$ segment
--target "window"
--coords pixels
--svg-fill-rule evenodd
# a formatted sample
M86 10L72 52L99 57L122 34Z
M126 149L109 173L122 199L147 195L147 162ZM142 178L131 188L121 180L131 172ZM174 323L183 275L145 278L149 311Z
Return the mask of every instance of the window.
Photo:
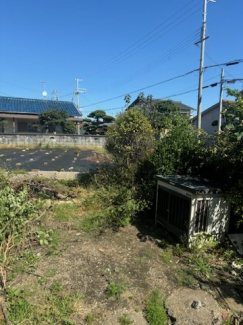
M34 133L40 133L40 129L41 129L39 124L35 122L28 122L27 125L27 132Z
M27 122L18 122L18 132L22 133L26 133L27 131Z

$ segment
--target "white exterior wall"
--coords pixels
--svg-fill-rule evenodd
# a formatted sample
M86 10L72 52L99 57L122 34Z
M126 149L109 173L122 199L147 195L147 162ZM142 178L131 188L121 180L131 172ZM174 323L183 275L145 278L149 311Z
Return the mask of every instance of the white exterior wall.
M212 126L212 123L219 120L219 104L217 104L209 108L202 112L201 117L201 128L209 134L213 135L217 130L218 132L218 125L214 126ZM196 128L197 125L197 119L196 117L193 119L193 123ZM222 123L224 123L226 119L222 119Z
M213 134L218 130L218 126L212 126L212 121L213 123L216 119L218 122L219 118L219 107L215 107L215 108L202 114L201 121L201 128L209 134Z
M208 225L207 229L207 233L210 233L215 232L216 236L220 237L215 239L222 239L222 236L228 231L229 221L229 213L230 215L229 203L222 197L213 197L211 200L209 215Z

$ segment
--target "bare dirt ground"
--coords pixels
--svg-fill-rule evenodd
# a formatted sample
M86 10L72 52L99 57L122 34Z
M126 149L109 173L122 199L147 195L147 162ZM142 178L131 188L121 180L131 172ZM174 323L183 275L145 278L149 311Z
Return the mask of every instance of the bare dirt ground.
M153 226L149 227L130 226L120 229L118 233L108 230L100 234L90 234L79 230L76 224L70 221L57 221L49 215L44 219L47 226L57 230L59 234L59 242L58 247L54 253L48 253L48 249L36 246L35 253L39 260L34 266L34 271L17 275L11 282L11 286L23 289L27 287L33 292L31 300L37 305L41 304L43 287L49 287L56 283L61 283L64 291L80 296L75 305L75 312L72 317L76 325L86 324L85 319L89 314L96 316L91 324L100 325L114 325L119 324L119 318L124 314L128 315L133 325L143 325L147 324L143 313L145 300L153 290L160 290L165 300L179 290L183 290L184 286L181 280L181 271L188 269L184 257L170 256L166 262L160 257L163 251L158 244L161 240L161 234L157 235ZM195 297L191 296L187 311L188 315L194 312L190 306L197 297L196 291L204 292L216 302L214 307L207 302L202 305L205 310L201 315L210 314L214 308L214 314L219 315L217 319L211 317L211 324L223 324L231 312L213 282L235 280L230 274L222 270L228 265L220 260L214 265L218 266L214 279L206 279L197 275L188 286L195 292ZM107 296L107 286L112 283L122 285L123 289L120 299ZM185 322L180 322L172 319L174 324L206 324L196 319L188 323L189 319L183 310ZM181 296L178 302L179 309L184 305ZM189 295L180 293L186 299ZM169 303L173 306L173 301Z

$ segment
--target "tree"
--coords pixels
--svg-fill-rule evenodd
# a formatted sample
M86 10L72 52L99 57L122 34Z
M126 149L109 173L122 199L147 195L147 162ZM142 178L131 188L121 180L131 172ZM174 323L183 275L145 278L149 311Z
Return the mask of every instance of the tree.
M103 118L103 123L112 123L115 119L113 116L105 115Z
M160 139L157 141L155 149L151 157L151 161L154 166L155 173L159 173L164 175L169 174L186 174L195 172L197 163L203 155L205 142L203 133L197 131L188 119L179 113L172 111L163 116L163 122L160 135Z
M88 118L84 119L84 122L83 127L86 132L86 133L93 134L105 134L108 128L108 126L106 125L104 125L104 123L108 124L112 123L115 119L114 117L107 115L106 115L105 111L101 110L97 110L92 112L88 115Z
M165 127L165 125L167 122L167 115L169 114L171 119L172 117L173 119L173 113L179 113L179 108L173 101L169 100L162 100L157 102L153 104L152 101L152 97L148 96L144 104L143 105L143 109L145 113L148 117L151 123L152 127L156 130L160 132L161 129Z
M101 110L97 110L92 112L87 116L90 118L91 118L95 119L97 127L101 122L102 124L103 119L106 115L105 111ZM101 120L102 118L102 122Z
M0 118L0 132L4 132L5 130L5 126L7 125L7 121L3 118Z
M74 123L68 120L67 121L68 116L64 110L58 110L54 108L55 109L50 109L43 112L39 115L39 122L43 129L50 132L55 132L58 125L60 125L64 133L68 133L71 134L75 133L75 127Z
M142 109L144 113L148 118L153 128L158 132L164 127L164 121L166 117L167 114L179 112L180 110L179 106L175 104L172 100L165 100L153 101L153 99L152 95L147 95L149 96L145 97L143 92L141 92L138 96L136 101L138 106ZM126 104L130 102L130 95L126 95L124 99L125 99Z
M76 132L76 128L73 122L69 120L65 120L60 123L62 124L60 124L64 134L75 134Z
M243 188L243 104L242 93L237 90L232 90L228 89L228 94L236 98L235 102L226 104L221 115L224 117L224 124L222 125L222 129L217 135L213 136L210 142L212 144L207 147L204 158L199 170L200 176L213 180L220 184L223 188L228 198L231 202L233 207L235 217L243 221L243 198L242 194Z
M228 136L230 142L235 143L242 144L243 136L243 101L242 92L235 90L227 89L228 95L233 96L236 98L235 103L226 103L225 107L223 111L222 115L225 119L225 123L223 125L224 134Z
M127 108L130 103L131 99L131 98L130 94L127 94L127 96L126 94L124 98L126 105Z
M213 148L214 149L213 156L213 162L218 164L217 173L218 178L224 181L228 189L228 194L233 206L235 215L241 218L242 223L243 221L243 198L242 194L243 188L243 102L242 91L227 89L228 95L235 97L235 103L227 103L221 115L225 118L225 122L222 126L222 130L219 134L216 142Z
M124 175L130 176L133 175L133 177L139 165L142 163L146 156L146 153L153 148L154 134L150 123L146 117L140 109L132 108L125 112L118 115L115 121L112 125L107 132L107 139L106 148L112 155L114 159L115 164L124 171Z

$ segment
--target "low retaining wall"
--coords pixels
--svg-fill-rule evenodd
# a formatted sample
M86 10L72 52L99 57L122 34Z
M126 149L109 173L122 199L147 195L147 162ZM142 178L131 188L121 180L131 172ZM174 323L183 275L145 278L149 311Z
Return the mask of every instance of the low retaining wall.
M45 134L0 134L0 145L17 146L54 146L52 147L59 146L87 146L104 147L106 140L106 136L92 136L88 135L88 136L81 135Z

